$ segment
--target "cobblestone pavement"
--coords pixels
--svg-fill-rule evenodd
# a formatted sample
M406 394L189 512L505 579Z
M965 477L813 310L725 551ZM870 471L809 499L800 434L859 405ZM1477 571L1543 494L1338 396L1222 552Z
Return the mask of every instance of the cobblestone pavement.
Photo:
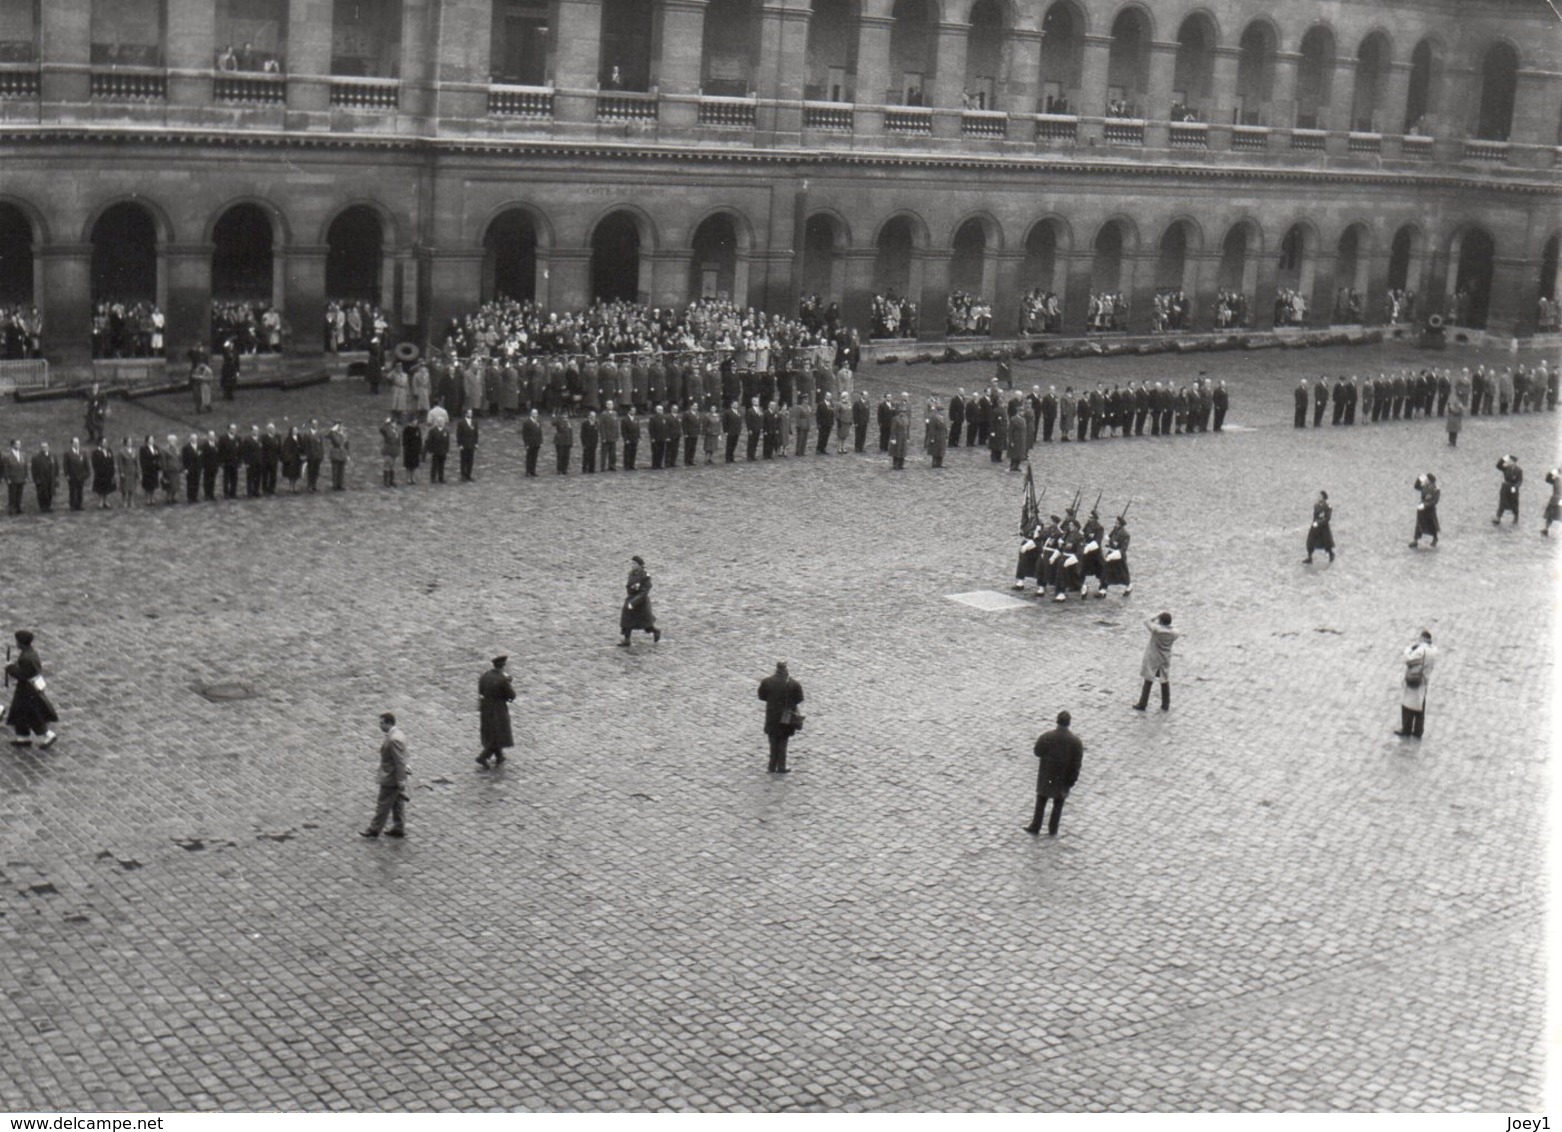
M8 1109L1349 1109L1533 1111L1542 1093L1546 794L1557 546L1537 536L1544 469L1557 459L1557 414L1470 420L1455 450L1435 420L1294 432L1288 410L1296 374L1376 369L1427 356L1389 347L1021 366L1091 380L1212 370L1234 386L1228 433L1040 447L1033 460L1050 497L1104 488L1103 515L1132 497L1134 596L980 613L946 595L1007 588L1021 479L962 447L940 474L918 460L898 475L875 453L627 475L522 479L514 424L488 428L476 485L378 489L369 398L345 387L243 397L239 417L346 416L361 456L343 495L0 520L8 580L0 623L33 626L64 721L53 750L0 753L1 1107ZM1083 773L1057 840L1028 838L1036 734L1064 707L1087 745ZM390 708L409 734L414 781L406 842L366 841L381 710ZM786 778L766 775L755 682L782 656L806 687L809 720ZM496 649L511 653L520 746L500 772L477 771L475 681ZM1396 740L1399 651L1424 624L1442 649L1423 742ZM1180 628L1170 714L1132 712L1145 619L1167 607ZM664 640L615 649L617 602L631 553L653 572ZM1414 475L1432 469L1445 485L1441 548L1410 552ZM921 366L866 371L872 390L979 384L986 369ZM1521 527L1493 528L1497 456L1513 451L1529 470ZM1310 500L1324 486L1336 504L1337 563L1301 565ZM75 406L5 406L0 434L68 438ZM120 409L114 435L190 421L183 397ZM236 682L253 697L212 703L199 690Z

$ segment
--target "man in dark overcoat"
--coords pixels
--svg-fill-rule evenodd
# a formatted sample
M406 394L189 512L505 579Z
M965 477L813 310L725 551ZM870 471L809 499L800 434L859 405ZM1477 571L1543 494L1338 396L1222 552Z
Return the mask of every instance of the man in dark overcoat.
M5 674L14 690L5 720L17 733L12 745L30 747L34 734L41 738L40 746L47 749L55 740L57 736L49 724L59 720L53 704L45 691L40 658L33 647L34 635L28 630L19 630L14 635L20 653L5 666Z
M497 765L505 761L505 749L514 746L509 705L516 697L509 674L505 670L508 656L500 655L491 660L492 667L479 678L480 735L482 750L476 761L481 766Z
M1054 803L1048 827L1049 836L1056 836L1063 803L1077 780L1082 765L1083 743L1070 731L1071 717L1069 712L1061 711L1056 718L1057 727L1039 736L1034 748L1038 769L1035 810L1031 822L1024 827L1027 833L1038 836L1049 798Z
M622 636L619 647L630 647L632 633L637 630L652 633L653 642L659 642L662 631L657 627L650 597L652 581L646 570L643 558L637 555L632 557L633 565L626 582L626 597L621 610L620 629Z
M766 703L764 729L769 741L770 752L767 770L771 773L789 773L786 763L788 741L801 725L795 708L804 701L803 689L798 681L790 677L786 662L777 662L775 673L761 681L758 690L758 698Z

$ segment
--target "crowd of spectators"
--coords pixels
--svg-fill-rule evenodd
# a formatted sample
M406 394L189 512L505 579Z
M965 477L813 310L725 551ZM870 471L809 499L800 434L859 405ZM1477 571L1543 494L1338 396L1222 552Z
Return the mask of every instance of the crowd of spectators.
M281 61L275 53L256 50L251 43L245 42L237 52L230 43L217 54L215 66L218 71L231 73L242 72L273 74L282 74Z
M1364 306L1363 297L1359 291L1350 287L1342 287L1337 290L1333 315L1333 322L1345 324L1360 324L1364 317Z
M949 294L946 329L949 337L987 336L991 334L992 308L990 301L971 293L956 289Z
M1191 313L1189 300L1185 292L1179 288L1159 288L1154 296L1152 311L1152 329L1154 333L1161 333L1191 330Z
M1275 327L1290 326L1306 326L1308 318L1308 306L1306 298L1298 291L1282 288L1277 292L1274 305L1274 323Z
M1402 289L1389 289L1386 299L1386 308L1387 320L1391 325L1413 321L1415 316L1415 292Z
M269 303L256 300L213 301L211 312L211 335L212 349L220 351L224 343L232 340L237 354L282 353L285 328L280 311Z
M1222 290L1218 293L1214 306L1214 321L1217 328L1222 329L1247 326L1249 322L1249 309L1246 296L1238 292Z
M1061 332L1062 310L1058 297L1053 291L1034 288L1021 299L1021 334L1048 334Z
M816 293L811 295L803 295L799 302L799 321L811 331L833 333L840 323L840 316L838 303L832 300L827 303Z
M324 349L329 353L366 350L371 340L384 341L389 322L378 306L363 300L330 300L327 305L324 323Z
M1087 333L1100 333L1126 330L1129 316L1129 301L1120 293L1101 293L1091 292L1087 313Z
M43 319L36 306L18 304L0 306L0 358L7 360L20 360L42 357Z
M917 334L918 314L916 305L908 298L899 298L893 293L875 294L872 301L870 337L875 339L886 338L915 338Z
M162 310L151 302L101 301L95 304L92 319L92 354L94 358L152 358L165 356L165 333L166 319Z

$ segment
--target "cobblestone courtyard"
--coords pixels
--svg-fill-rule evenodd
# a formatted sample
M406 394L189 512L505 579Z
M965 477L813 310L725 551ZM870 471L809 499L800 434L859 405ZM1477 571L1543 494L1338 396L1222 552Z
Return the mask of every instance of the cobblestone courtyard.
M381 410L356 386L240 396L236 421L342 415L354 434L353 491L332 495L0 520L4 628L33 627L64 723L49 752L0 750L1 1107L9 1109L1349 1109L1534 1111L1542 1095L1547 802L1557 541L1537 537L1558 414L1470 419L1455 450L1436 420L1293 431L1290 390L1298 377L1477 359L1388 347L1018 365L1023 384L1211 374L1227 378L1235 401L1225 434L1040 446L1032 459L1050 510L1081 484L1109 520L1132 497L1133 597L981 613L947 595L1008 588L1021 478L961 447L937 473L920 457L902 474L875 452L713 468L524 479L515 424L486 426L476 485L380 489L372 428ZM1087 748L1058 839L1028 837L1036 736L1065 707ZM379 711L402 717L414 776L406 842L359 839L373 804ZM520 745L500 772L477 770L475 681L495 650L511 654ZM785 778L767 775L755 685L781 657L806 687L808 720ZM1441 649L1422 743L1396 740L1399 652L1425 624ZM1144 620L1166 607L1179 628L1171 713L1134 713ZM614 648L623 577L636 552L653 573L664 640ZM77 403L2 407L0 434L65 442L80 426ZM868 366L871 392L982 385L988 368ZM1441 548L1410 552L1414 476L1432 469L1444 484ZM116 407L111 433L189 432L187 397ZM1321 486L1334 501L1338 562L1301 565L1310 502ZM1493 528L1498 455L1514 452L1528 471L1521 526ZM234 682L253 697L212 703L200 690Z

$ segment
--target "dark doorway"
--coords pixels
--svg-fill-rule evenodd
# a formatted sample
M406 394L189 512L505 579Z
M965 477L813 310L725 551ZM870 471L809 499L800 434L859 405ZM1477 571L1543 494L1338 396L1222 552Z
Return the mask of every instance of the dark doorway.
M91 284L93 301L156 303L158 290L158 254L156 224L150 212L141 205L126 202L111 206L96 220L90 237L93 245Z
M271 302L274 290L274 271L273 228L270 220L258 205L241 203L228 210L219 220L213 231L212 298L220 301L255 300Z
M360 205L348 208L333 221L327 236L328 249L326 263L326 294L328 299L364 301L376 305L381 303L383 256L383 228L379 216L369 207Z
M637 301L640 289L640 264L641 242L638 225L632 215L618 211L603 219L594 230L591 243L591 294L595 301Z
M521 209L511 209L498 216L490 224L484 237L485 259L483 297L485 301L505 298L528 303L536 298L537 230L531 216Z
M34 300L34 268L32 228L25 214L14 205L0 203L0 306L31 304Z

